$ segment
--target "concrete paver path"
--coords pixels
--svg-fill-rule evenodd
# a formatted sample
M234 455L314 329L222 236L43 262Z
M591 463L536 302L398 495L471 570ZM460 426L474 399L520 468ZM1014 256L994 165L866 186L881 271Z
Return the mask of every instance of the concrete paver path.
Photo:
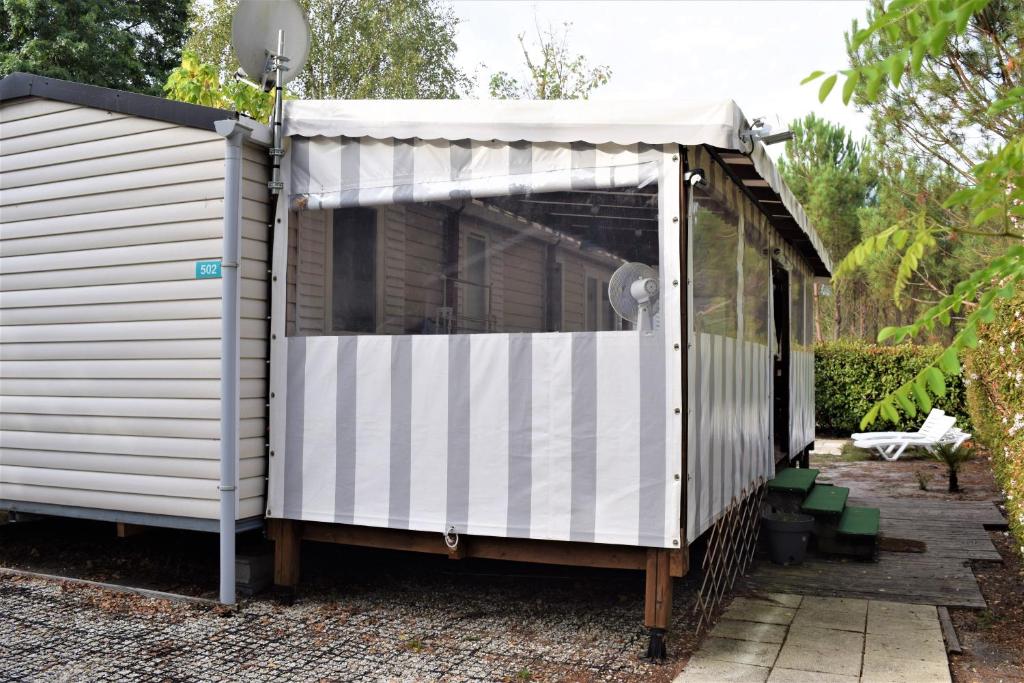
M674 683L735 682L766 683L887 683L951 682L945 648L936 607L932 606L850 598L806 597L788 594L766 593L752 598L735 598Z

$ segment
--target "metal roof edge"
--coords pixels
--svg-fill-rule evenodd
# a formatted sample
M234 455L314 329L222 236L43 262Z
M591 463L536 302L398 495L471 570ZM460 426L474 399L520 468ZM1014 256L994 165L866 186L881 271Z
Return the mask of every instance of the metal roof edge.
M20 72L15 72L0 80L0 103L28 97L37 97L173 123L179 125L213 131L215 121L238 118L237 112L103 87Z

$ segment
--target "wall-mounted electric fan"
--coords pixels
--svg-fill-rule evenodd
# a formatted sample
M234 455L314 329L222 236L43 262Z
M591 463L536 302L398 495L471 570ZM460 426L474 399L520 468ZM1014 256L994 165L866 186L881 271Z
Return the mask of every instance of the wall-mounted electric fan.
M608 288L609 301L613 309L621 318L637 325L637 329L643 333L650 333L655 329L659 310L659 282L657 269L642 263L629 262L622 265L612 274Z

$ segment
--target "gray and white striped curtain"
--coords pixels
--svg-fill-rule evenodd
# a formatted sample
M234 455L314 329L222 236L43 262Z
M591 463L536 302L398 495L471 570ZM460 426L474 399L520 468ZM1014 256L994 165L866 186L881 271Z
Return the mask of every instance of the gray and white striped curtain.
M476 535L664 547L679 547L678 502L677 459L667 460L675 424L668 419L668 385L663 333L607 332L318 337L287 337L287 407L283 477L272 486L273 509L286 518L444 533L449 530Z
M616 187L643 187L657 181L662 147L642 144L624 145L613 144L516 142L461 140L386 139L337 137L293 137L290 152L291 167L289 196L292 208L313 210L562 191L606 189Z

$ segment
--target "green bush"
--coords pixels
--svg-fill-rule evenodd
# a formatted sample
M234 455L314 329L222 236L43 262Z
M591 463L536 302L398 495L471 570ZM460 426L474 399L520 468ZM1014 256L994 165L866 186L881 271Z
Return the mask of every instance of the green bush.
M941 347L904 344L893 346L885 346L854 341L821 342L815 346L815 397L817 430L844 436L860 431L860 421L874 403L896 389L904 382L918 372L940 353ZM971 429L965 402L965 390L961 376L948 379L946 395L936 400L934 406L957 418L957 426L968 431ZM895 424L881 417L871 426L871 431L916 430L926 417L919 412L915 417L900 414L900 420Z
M979 330L979 346L966 355L964 366L967 386L967 403L975 429L976 438L990 450L995 477L1005 493L1010 529L1016 539L1019 551L1024 555L1024 288L1019 287L1014 298L999 301L996 306L996 319Z

